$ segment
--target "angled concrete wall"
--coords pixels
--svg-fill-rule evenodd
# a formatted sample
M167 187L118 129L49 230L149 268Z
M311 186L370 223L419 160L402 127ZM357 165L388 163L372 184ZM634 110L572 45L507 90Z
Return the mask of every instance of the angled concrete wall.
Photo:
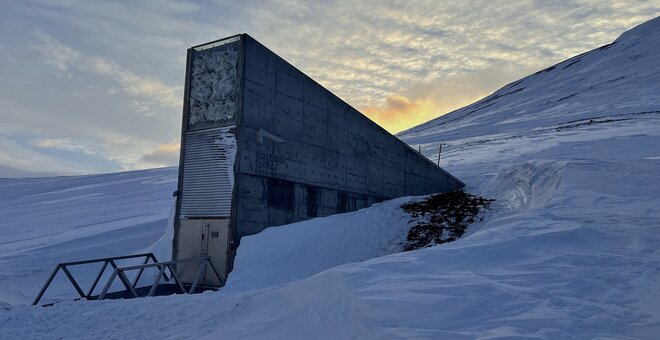
M356 210L386 199L408 195L420 195L453 190L464 186L461 182L412 149L252 38L242 34L244 64L243 73L242 104L238 119L237 136L236 182L233 214L234 238L237 242L242 236L256 233L269 226L276 226L315 217Z
M463 187L462 183L354 109L281 58L247 35L243 34L189 48L182 125L182 140L175 231L173 245L173 258L208 255L224 275L231 270L236 249L242 236L258 233L265 228L332 214L356 210L386 199L408 195L420 195L448 191ZM181 275L195 270L181 264L178 269ZM216 286L221 283L203 281L207 285Z

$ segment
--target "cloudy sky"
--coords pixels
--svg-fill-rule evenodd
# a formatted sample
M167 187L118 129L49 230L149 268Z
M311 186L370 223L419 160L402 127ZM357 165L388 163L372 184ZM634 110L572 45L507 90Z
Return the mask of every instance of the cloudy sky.
M100 173L172 165L177 163L186 49L190 46L245 31L393 133L398 132L472 102L525 75L614 40L621 32L660 14L660 1L559 0L555 1L388 1L309 2L293 0L261 1L121 1L26 0L2 2L0 24L0 175Z

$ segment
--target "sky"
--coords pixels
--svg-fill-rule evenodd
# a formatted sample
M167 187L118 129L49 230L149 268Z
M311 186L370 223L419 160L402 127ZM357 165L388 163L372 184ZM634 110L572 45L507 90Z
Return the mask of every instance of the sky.
M393 134L469 104L522 77L570 57L611 42L624 31L660 14L660 1L569 0L547 1L438 1L308 1L288 0L266 1L122 1L27 0L1 2L0 23L0 177L101 173L177 165L178 161L186 51L188 47L238 33L249 34Z

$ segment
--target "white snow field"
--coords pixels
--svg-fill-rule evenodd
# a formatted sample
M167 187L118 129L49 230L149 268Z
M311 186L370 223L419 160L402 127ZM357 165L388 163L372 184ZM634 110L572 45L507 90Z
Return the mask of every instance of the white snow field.
M87 176L14 179L0 179L0 304L29 304L57 263L100 257L115 256L151 251L152 246L163 234L174 200L171 193L176 189L177 177L176 167L150 170ZM45 297L75 297L75 291L61 273ZM100 263L98 267L88 266L72 271L86 282L91 282L100 268ZM170 255L160 253L161 257Z
M433 158L440 142L444 144L441 165L468 184L468 190L497 200L483 222L471 226L463 239L431 248L403 253L394 253L405 236L408 218L397 206L412 198L401 198L352 213L337 215L270 229L243 239L227 286L218 292L127 300L64 301L47 308L26 306L55 262L138 251L157 240L165 230L176 176L172 169L71 178L2 180L0 299L11 304L0 308L0 338L41 338L376 339L656 339L660 337L660 27L659 17L624 33L613 45L584 54L504 87L483 100L400 134L401 138ZM57 290L57 297L64 298L64 290ZM70 188L83 188L74 194Z

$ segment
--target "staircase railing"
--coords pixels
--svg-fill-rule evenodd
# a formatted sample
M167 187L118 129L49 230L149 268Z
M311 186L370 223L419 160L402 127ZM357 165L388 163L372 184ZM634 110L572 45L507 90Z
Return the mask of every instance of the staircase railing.
M165 272L166 268L174 280L183 293L193 294L194 293L200 279L205 271L207 263L221 284L224 285L224 280L219 274L208 256L204 256L163 262L159 262L152 252L132 255L100 258L94 259L61 263L57 264L55 268L33 301L32 305L37 305L45 293L60 270L64 273L80 297L86 299L92 299L94 291L106 270L109 264L114 270L104 287L97 300L101 300L105 298L115 279L119 277L121 283L131 294L134 298L140 297L137 292L137 285L145 269L156 267L160 270L147 295L152 297L163 278L167 281L171 280ZM104 262L87 293L85 293L78 282L74 277L68 267L70 267L95 263ZM186 291L183 285L178 279L174 265L182 263L189 263L191 262L199 262L199 268L190 289ZM142 265L119 266L116 261L130 259L135 258L144 258ZM131 283L125 272L134 270L140 271ZM150 259L153 263L149 263Z
M139 254L92 259L88 260L76 261L56 264L55 268L33 301L32 305L37 305L59 271L62 270L80 297L88 299L92 297L93 292L106 269L109 264L115 271L119 267L115 261L136 258L144 258L143 264L147 264L151 259L154 263L158 263L156 257L151 253L143 253ZM95 279L86 294L84 292L70 271L69 267L95 263L99 263L103 261L103 264ZM142 271L140 271L132 284L131 284L126 276L122 273L120 280L126 288L133 287L133 289L138 282L142 274ZM166 280L170 279L165 276Z
M190 294L194 293L200 279L206 268L206 264L208 264L222 285L224 285L224 281L217 271L215 267L208 256L201 256L192 258L173 260L174 261L161 262L131 266L121 267L115 269L109 279L98 298L98 300L103 300L108 290L117 276L123 281L122 277L126 277L124 272L134 270L140 270L140 274L145 268L158 267L160 270L151 287L149 293L145 296L153 296L157 288L166 268L170 271L172 277L180 289L183 294ZM199 262L199 268L189 290L187 291L176 275L173 265L190 262ZM134 298L140 297L135 289L135 286L131 287L130 284L127 288L131 293Z

